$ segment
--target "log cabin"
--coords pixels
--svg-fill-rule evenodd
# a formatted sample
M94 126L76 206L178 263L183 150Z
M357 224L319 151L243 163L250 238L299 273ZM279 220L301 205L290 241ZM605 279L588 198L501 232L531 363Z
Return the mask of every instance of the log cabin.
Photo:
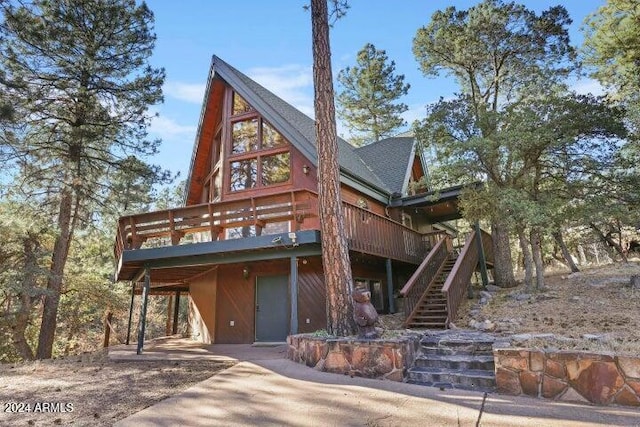
M115 241L116 280L132 283L131 311L135 295L143 295L138 333L138 352L143 344L146 306L149 295L172 295L174 308L173 333L176 328L179 295L188 295L191 337L204 343L283 342L288 334L317 331L326 327L325 296L318 210L315 121L214 55L211 64L182 207L123 216L119 220ZM469 234L463 247L454 250L451 239L457 231L443 222L459 218L458 201L462 186L436 190L417 185L425 182L427 164L413 137L407 134L355 148L342 139L338 140L341 192L354 285L370 290L373 305L381 314L405 310L407 327L447 328L478 265L491 265L491 236L476 228Z

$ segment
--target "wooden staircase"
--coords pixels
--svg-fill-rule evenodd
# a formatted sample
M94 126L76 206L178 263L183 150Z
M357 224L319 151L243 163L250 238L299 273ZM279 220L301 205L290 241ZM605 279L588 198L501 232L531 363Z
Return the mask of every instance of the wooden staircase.
M469 287L471 278L476 268L480 263L493 264L493 257L491 236L478 228L470 233L467 237L464 245L460 251L454 250L451 239L448 235L443 238L433 247L401 290L400 294L404 297L404 310L406 318L403 327L422 329L447 329L451 321L456 318L458 308L464 300Z
M446 329L448 313L446 296L442 292L442 288L447 278L451 272L457 259L457 254L451 252L442 265L433 283L423 295L419 302L414 310L413 314L406 323L404 327L419 329Z

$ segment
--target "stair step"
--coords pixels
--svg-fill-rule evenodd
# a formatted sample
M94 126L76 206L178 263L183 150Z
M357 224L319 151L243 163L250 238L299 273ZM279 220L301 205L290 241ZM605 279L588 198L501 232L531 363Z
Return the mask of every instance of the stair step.
M417 357L415 361L415 366L419 367L434 368L444 368L454 370L485 370L490 372L494 372L494 357L491 355L477 355L455 354L444 355L438 354L425 354Z
M424 329L438 329L442 330L445 329L445 322L434 322L418 321L416 322L412 322L408 325L411 327L419 328Z
M495 379L495 375L491 372L483 370L474 370L472 369L459 371L441 368L413 367L407 371L407 382L417 384L429 385L440 384L450 384L452 388L460 388L472 390L477 390L494 391L496 384Z

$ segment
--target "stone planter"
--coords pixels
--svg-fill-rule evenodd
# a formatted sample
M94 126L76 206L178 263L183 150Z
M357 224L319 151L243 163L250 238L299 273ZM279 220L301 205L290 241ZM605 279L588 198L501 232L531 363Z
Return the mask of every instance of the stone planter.
M322 338L302 334L287 337L288 349L287 357L295 362L304 364L315 369L322 371L362 377L384 379L403 382L405 371L412 366L415 356L417 339L412 337L406 337L395 339L361 340L354 338Z

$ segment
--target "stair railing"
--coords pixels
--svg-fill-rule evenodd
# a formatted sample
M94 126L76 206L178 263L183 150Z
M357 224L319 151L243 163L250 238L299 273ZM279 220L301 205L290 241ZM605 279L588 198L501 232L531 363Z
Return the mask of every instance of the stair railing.
M410 323L421 300L433 284L441 268L449 254L451 246L450 237L446 236L437 243L422 262L400 292L404 298L405 326Z
M452 269L443 286L442 291L446 298L447 304L447 316L446 327L448 328L450 323L456 318L458 308L463 299L469 285L473 273L477 266L479 257L478 248L476 240L479 237L474 229L469 235Z

